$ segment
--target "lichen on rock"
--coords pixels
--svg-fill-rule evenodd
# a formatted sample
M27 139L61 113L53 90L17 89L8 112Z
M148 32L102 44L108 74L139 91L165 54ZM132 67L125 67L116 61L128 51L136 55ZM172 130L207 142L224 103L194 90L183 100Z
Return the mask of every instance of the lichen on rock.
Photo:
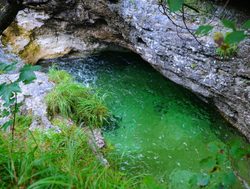
M41 49L39 45L39 44L36 43L36 41L32 41L26 45L23 50L19 52L20 56L26 63L31 64L36 64L39 59L39 58L41 55Z
M23 28L16 23L18 22L13 22L4 32L2 38L1 38L3 45L9 45L12 47L12 51L17 54L25 48L25 46L29 43L30 39L30 35L31 33Z

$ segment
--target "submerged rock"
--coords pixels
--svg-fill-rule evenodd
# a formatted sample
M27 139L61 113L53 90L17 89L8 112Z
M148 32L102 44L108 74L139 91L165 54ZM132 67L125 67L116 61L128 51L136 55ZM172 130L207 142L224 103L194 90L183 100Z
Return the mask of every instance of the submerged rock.
M185 30L176 31L176 26L166 17L160 11L156 0L126 0L114 1L102 0L98 1L88 0L83 1L77 0L63 1L53 0L33 10L20 12L16 21L17 26L23 28L20 30L29 32L20 32L14 35L14 39L18 39L18 48L14 47L24 60L30 63L34 63L41 59L52 58L75 52L85 53L106 48L113 48L114 45L132 50L152 65L157 70L169 79L191 90L209 103L214 104L226 119L250 140L250 39L240 44L238 53L233 59L223 60L214 57L215 53L215 46L210 37L204 37L201 40L205 47L200 46L189 33ZM7 43L13 42L13 35L11 29L7 29L2 39ZM188 23L190 28L197 28L199 21ZM242 16L244 13L234 10L234 14ZM28 19L31 23L25 24ZM181 20L176 19L181 25ZM219 23L216 19L212 22ZM247 14L242 17L249 17ZM20 42L22 37L24 42Z

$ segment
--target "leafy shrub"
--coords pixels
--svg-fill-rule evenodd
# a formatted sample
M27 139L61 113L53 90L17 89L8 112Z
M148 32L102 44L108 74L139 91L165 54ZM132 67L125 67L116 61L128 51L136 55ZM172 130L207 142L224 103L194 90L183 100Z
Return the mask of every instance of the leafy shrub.
M16 128L17 134L24 132L28 130L32 122L32 117L28 115L17 115L16 122Z

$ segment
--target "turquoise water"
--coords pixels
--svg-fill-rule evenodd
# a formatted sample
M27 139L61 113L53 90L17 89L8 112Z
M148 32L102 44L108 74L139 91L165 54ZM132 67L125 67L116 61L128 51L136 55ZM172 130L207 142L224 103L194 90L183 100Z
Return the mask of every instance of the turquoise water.
M235 141L240 142L240 146L248 147L249 145L242 136L229 126L212 107L200 101L194 94L166 79L138 57L130 53L108 52L85 58L77 59L58 59L55 61L59 68L66 70L74 76L79 82L97 89L100 94L105 94L105 102L110 109L117 121L111 127L109 126L104 132L106 140L116 148L111 154L111 159L119 159L119 163L120 169L134 175L147 174L151 175L170 188L178 189L193 188L190 182L194 176L200 173L210 175L209 186L217 186L221 176L220 172L230 173L232 165L222 159L220 169L207 172L201 163L208 158L216 159L216 153L209 148L215 144L230 147ZM250 177L249 169L250 167L249 159L243 158L233 163L241 176L247 181ZM242 188L241 182L236 182L232 188ZM224 152L220 151L223 156Z

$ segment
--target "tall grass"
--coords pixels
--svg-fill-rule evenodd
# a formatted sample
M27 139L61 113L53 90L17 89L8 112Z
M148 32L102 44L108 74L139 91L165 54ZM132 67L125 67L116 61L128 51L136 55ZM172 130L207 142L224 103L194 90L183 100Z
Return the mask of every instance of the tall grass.
M99 127L103 126L109 117L110 116L109 111L105 105L103 103L97 96L93 96L92 98L80 99L78 101L75 108L77 116L80 122L84 122L91 125L92 126Z
M49 75L49 78L57 83L54 89L47 95L46 100L48 108L48 112L52 117L58 114L71 118L78 122L83 122L86 126L101 127L110 116L108 109L104 104L103 99L92 93L91 89L85 87L73 81L73 79L64 71L58 71L52 70Z
M75 113L75 107L77 103L78 99L85 99L89 96L88 91L88 90L79 84L71 82L67 83L61 83L55 86L53 90L46 96L46 101L48 108L48 113L53 116L60 114L64 116L70 117L71 115Z
M56 133L52 132L48 133L44 133L37 131L33 133L29 131L24 132L15 139L16 140L13 147L9 139L9 136L2 133L0 135L0 188L27 188L31 189L38 188L91 188L101 188L105 189L120 188L136 188L134 179L129 179L123 174L113 168L106 168L101 165L89 147L84 132L80 128L72 127L68 128L62 128L62 133Z

